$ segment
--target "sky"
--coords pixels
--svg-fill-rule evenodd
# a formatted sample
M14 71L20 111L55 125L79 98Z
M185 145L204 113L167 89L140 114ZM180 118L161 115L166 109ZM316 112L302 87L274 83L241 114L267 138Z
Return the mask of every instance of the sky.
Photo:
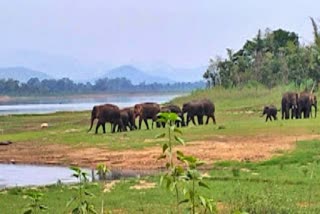
M2 53L24 50L67 56L89 63L102 62L114 64L121 64L133 62L146 63L153 63L158 62L165 63L178 67L191 67L207 65L210 58L217 56L225 56L227 47L236 50L242 47L245 41L254 37L259 29L276 29L281 28L298 33L302 42L307 43L312 42L312 28L309 17L314 17L320 24L319 15L320 1L316 0L270 0L266 1L250 0L233 1L229 0L164 0L158 1L150 0L46 0L12 0L0 2L0 45Z

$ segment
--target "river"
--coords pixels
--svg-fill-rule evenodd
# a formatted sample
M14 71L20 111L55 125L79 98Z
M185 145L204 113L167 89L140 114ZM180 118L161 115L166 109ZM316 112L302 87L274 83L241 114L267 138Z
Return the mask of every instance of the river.
M78 111L91 110L93 106L101 104L110 103L117 105L120 107L127 107L132 106L137 103L146 102L151 102L162 103L167 102L176 97L186 95L182 93L160 93L140 94L136 94L119 94L97 95L82 95L72 96L50 97L23 97L6 99L5 101L0 102L0 115L19 114L35 114L52 113L62 111Z

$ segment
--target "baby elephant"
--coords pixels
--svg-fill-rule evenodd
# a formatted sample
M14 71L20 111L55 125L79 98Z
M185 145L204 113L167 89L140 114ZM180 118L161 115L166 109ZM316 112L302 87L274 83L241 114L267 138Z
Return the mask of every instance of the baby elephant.
M266 115L266 122L267 122L269 118L271 122L272 121L272 117L275 119L273 120L277 120L277 108L275 106L271 105L269 106L265 106L263 110L263 115L262 113L261 117L265 115Z

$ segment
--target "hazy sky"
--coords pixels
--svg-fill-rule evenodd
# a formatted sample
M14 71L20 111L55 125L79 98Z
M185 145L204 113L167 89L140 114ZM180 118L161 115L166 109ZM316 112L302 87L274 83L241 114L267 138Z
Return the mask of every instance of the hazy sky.
M1 0L0 5L0 42L1 52L21 50L33 50L51 54L59 54L72 57L82 61L91 62L101 61L114 64L133 62L142 62L146 63L159 62L168 63L175 66L193 67L207 64L209 58L218 55L225 55L225 48L239 49L247 39L255 36L259 28L264 29L268 27L272 29L283 28L289 30L296 31L304 42L312 42L312 29L309 17L320 18L319 10L320 6L320 0L270 0L266 1L250 0L220 0L163 0L159 1L151 0L15 0Z

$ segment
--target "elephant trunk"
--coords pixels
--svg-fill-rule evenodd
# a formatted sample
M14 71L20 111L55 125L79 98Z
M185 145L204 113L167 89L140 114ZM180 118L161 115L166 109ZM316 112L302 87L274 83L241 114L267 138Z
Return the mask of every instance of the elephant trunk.
M317 105L314 105L315 111L315 119L317 115Z

